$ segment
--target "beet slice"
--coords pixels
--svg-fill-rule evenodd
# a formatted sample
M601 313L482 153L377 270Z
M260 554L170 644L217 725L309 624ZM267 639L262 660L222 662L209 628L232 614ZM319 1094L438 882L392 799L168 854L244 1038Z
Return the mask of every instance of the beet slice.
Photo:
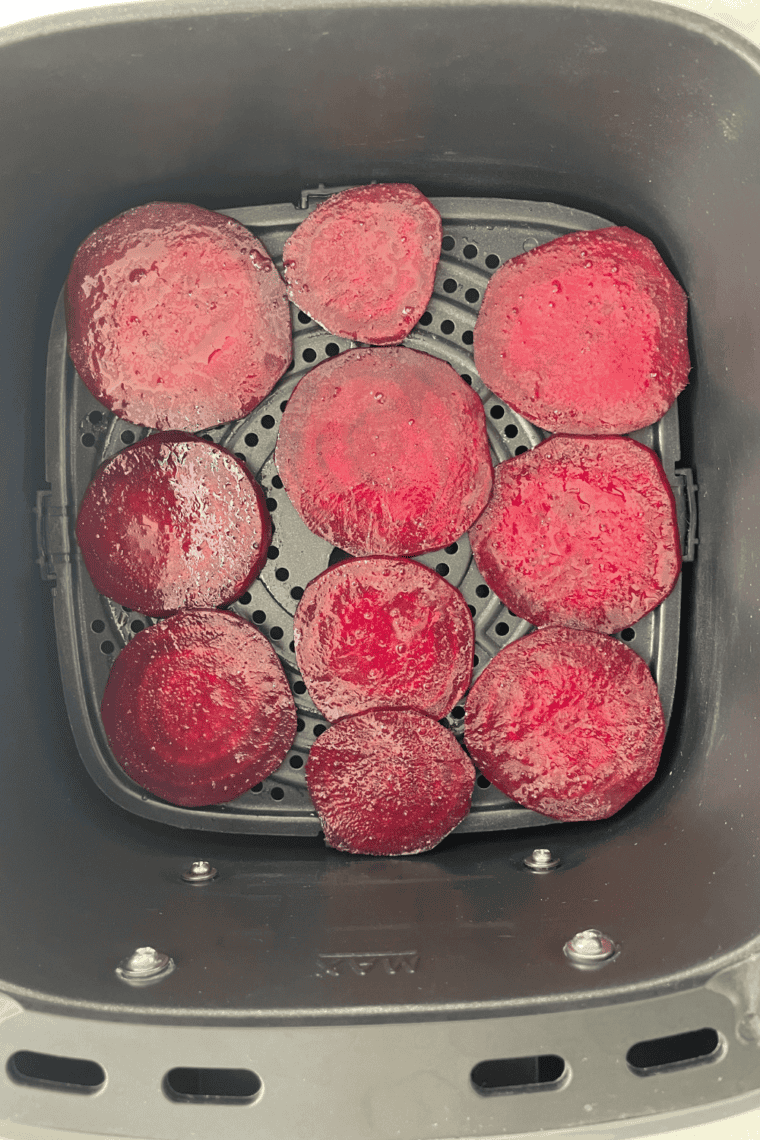
M134 423L160 429L197 430L246 416L269 392L292 360L292 332L284 284L264 247L244 226L225 216L193 205L157 202L127 211L101 226L82 242L73 260L65 291L69 352L80 377L93 394L109 409Z
M408 334L424 312L432 294L436 269L441 252L442 224L438 210L413 186L405 184L381 184L348 189L330 197L301 223L284 246L284 272L291 300L332 334L369 344L397 344Z
M634 623L661 603L675 585L682 563L674 497L659 459L651 450L628 438L557 435L546 440L536 448L498 465L491 502L469 533L474 557L484 579L513 613L539 626L558 624L613 634Z
M461 593L428 567L405 558L369 557L347 560L327 569L307 586L296 611L294 639L297 663L316 707L331 721L377 707L414 708L437 719L446 715L467 690L473 668L474 632L470 610Z
M109 674L101 706L103 725L114 756L127 775L139 785L170 803L191 807L226 802L271 774L282 762L296 735L296 711L290 689L278 657L264 636L249 623L233 613L208 610L182 612L138 633L118 655Z
M474 332L474 358L481 377L496 395L533 423L550 431L580 434L623 434L654 423L664 414L686 385L690 366L687 339L687 297L648 239L623 226L565 235L506 262L489 281Z
M466 700L465 743L476 764L493 785L521 805L561 821L603 820L618 811L653 778L658 765L666 729L656 685L644 661L623 643L599 634L565 628L550 628L532 633L503 648L479 676Z
M405 347L354 349L328 360L311 370L296 386L281 421L275 459L287 493L309 529L349 554L410 555L441 548L461 537L485 507L493 483L483 403L447 362Z
M84 561L96 590L129 609L151 616L163 616L180 609L224 606L245 592L265 563L272 531L265 495L244 463L220 446L180 431L155 434L129 446L101 466L86 491L77 517L76 534Z
M387 856L415 854L433 849L468 814L475 776L474 767L452 734L434 720L414 710L377 709L343 719L329 728L311 747L305 773L308 789L322 823L327 845L352 853Z

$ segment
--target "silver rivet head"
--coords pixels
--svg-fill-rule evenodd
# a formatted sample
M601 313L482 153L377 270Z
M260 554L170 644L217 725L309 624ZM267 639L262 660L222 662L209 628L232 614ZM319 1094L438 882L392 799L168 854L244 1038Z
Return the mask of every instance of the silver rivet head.
M534 849L532 853L524 859L524 865L532 871L540 873L551 871L560 865L560 858L553 856L550 849Z
M219 872L207 860L196 860L189 867L183 871L181 876L183 880L187 882L198 883L207 882L215 878Z
M564 946L564 953L569 959L578 964L589 965L603 962L610 958L616 953L616 949L612 941L596 929L588 929L574 935Z
M174 967L174 962L169 956L150 947L140 947L119 963L116 972L123 980L133 982L151 981L167 975Z

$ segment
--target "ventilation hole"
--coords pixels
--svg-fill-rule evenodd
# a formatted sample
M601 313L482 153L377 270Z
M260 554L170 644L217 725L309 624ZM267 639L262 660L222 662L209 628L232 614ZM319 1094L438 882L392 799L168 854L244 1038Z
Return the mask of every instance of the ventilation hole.
M264 415L261 420L261 425L266 429L270 429L274 427L275 423L274 418L270 415Z
M485 263L488 268L492 269L496 269L500 264L500 260L498 256L494 254L489 254L485 259Z
M95 442L95 437L92 433L88 432L82 435L81 440L82 445L86 447L90 447L94 446Z
M313 728L313 736L318 737L324 733L327 729L327 725L321 724L316 724Z
M476 596L480 598L485 598L489 596L490 590L488 586L484 585L478 585L475 590Z
M489 1095L513 1091L528 1091L536 1086L557 1084L565 1071L565 1061L559 1056L550 1054L525 1057L488 1060L478 1064L471 1070L471 1081L477 1091L484 1095Z
M293 685L293 691L298 695L304 695L306 692L306 686L304 682L300 680L296 680Z
M246 462L246 458L247 458L243 453L235 452L234 454L237 459L244 463Z
M453 543L445 548L445 552L450 555L455 555L458 551L458 543Z
M463 256L468 259L472 259L476 257L478 253L478 248L473 244L466 244L463 249Z
M440 328L442 333L448 335L454 332L455 328L454 323L450 320L446 319L441 323Z
M96 633L102 633L105 629L105 623L99 619L95 619L91 624L91 630Z
M272 799L278 801L283 799L285 794L283 789L280 787L275 787L271 789L270 795Z
M504 435L509 438L513 438L517 436L518 432L517 426L513 424L507 424L504 430Z
M295 648L295 644L292 640L289 644L289 648L290 652L294 652Z
M248 433L245 437L245 443L249 448L253 448L257 445L259 441L259 437L254 433Z
M480 294L478 290L473 288L469 288L465 293L465 298L467 302L471 303L475 303L480 299Z
M294 369L295 365L295 361L291 359L291 361L287 367L286 372L286 373L291 371Z
M449 568L448 564L444 563L438 563L435 568L437 573L443 577L447 576L449 572Z
M472 384L472 377L468 374L462 374L461 379L467 384L471 386Z
M418 322L420 325L427 326L431 324L433 318L430 312L427 311L423 313Z
M260 782L255 785L251 787L250 791L255 794L260 793L263 789L263 783Z
M467 606L470 610L472 616L475 617L476 615L476 608L472 605Z
M509 632L509 627L506 623L502 622L498 622L495 627L495 631L497 635L501 637L506 636Z
M214 442L212 436L208 434L203 434L199 436L200 439L209 442Z
M290 591L290 595L293 599L298 601L303 596L304 590L298 586L294 586Z
M446 293L450 294L455 292L458 287L457 281L451 278L448 278L443 281L443 289Z
M455 244L454 238L449 235L443 237L441 245L443 250L448 252L454 248Z
M521 445L515 448L515 456L526 452L529 449L525 446Z
M467 330L462 333L461 338L463 343L467 345L473 345L474 335L472 330Z
M305 313L299 310L298 315L298 321L303 324L307 324L311 322L311 318Z
M106 655L113 653L115 646L110 640L106 640L101 643L100 648L101 652Z
M134 442L135 438L135 434L130 430L126 430L121 433L121 437L122 442L128 445Z
M513 617L517 617L518 615L514 613L511 609L508 609L508 613Z
M334 547L330 555L328 561L328 567L333 566L343 561L350 559L352 556L339 548Z
M492 419L499 419L503 418L505 414L505 409L499 405L495 405L490 408L489 413Z
M478 655L474 655L473 660L473 666L474 668L478 666L480 662Z
M485 789L491 786L491 782L487 778L481 774L477 776L476 783L480 788Z
M250 593L246 592L238 599L240 605L246 606L250 604L252 599Z
M246 1104L251 1103L261 1088L261 1079L251 1070L239 1069L176 1068L168 1072L164 1080L164 1088L167 1095L174 1100L193 1103Z
M269 633L270 639L277 641L281 640L283 636L283 631L279 626L275 626L270 629Z
M302 354L302 357L305 362L309 363L313 362L316 358L316 351L311 348L306 348Z
M716 1053L720 1045L719 1034L713 1028L704 1028L699 1030L640 1042L630 1048L626 1055L627 1062L634 1071L645 1073L665 1067L683 1067L706 1060Z
M289 576L289 572L287 568L283 567L279 567L275 572L275 576L277 580L282 581L288 580Z
M451 717L455 719L460 719L464 717L465 713L464 707L457 705L451 711Z
M263 624L266 620L266 616L265 612L260 610L255 610L251 616L251 619L253 623L258 625Z
M26 1050L21 1050L12 1055L8 1063L9 1076L20 1082L62 1091L85 1093L91 1093L102 1087L106 1079L105 1070L98 1064L88 1060L50 1055Z
M281 477L278 475L274 475L272 479L272 486L277 489L283 489L283 483Z
M280 551L278 547L274 545L270 545L268 549L267 555L268 559L273 560L278 559Z
M297 718L297 731L300 732L304 730L305 726L305 722L301 718Z
M287 400L283 400L280 404L280 411L283 412L286 410L288 402Z
M299 755L292 755L289 760L290 767L294 769L298 769L302 768L304 763L303 758Z
M87 417L90 423L97 424L101 422L103 418L103 413L98 410L93 410Z
M269 496L266 501L267 507L270 512L276 510L278 505L277 500Z
M144 629L144 622L137 620L131 622L130 627L133 633L138 633Z
M634 629L630 628L625 628L627 629L622 630L620 635L623 640L627 642L631 641L635 638L636 634Z
M339 345L333 342L329 342L325 347L325 354L329 357L333 357L339 354L340 350Z

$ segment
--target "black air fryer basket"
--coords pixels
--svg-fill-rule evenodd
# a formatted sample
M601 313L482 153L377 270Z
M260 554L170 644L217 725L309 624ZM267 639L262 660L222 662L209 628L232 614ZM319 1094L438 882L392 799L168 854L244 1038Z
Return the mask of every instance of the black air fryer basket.
M2 821L0 840L0 1134L7 1140L93 1135L147 1140L263 1136L277 1140L464 1140L548 1133L621 1139L760 1106L760 776L756 762L760 648L755 642L760 594L760 240L756 219L760 182L760 55L729 32L685 12L644 2L241 3L148 3L23 24L0 38L1 385L7 422L2 457L4 523ZM148 621L95 593L72 532L81 495L99 463L146 432L106 412L84 388L68 358L60 292L76 245L96 226L128 207L159 198L223 209L252 229L279 263L287 234L334 188L377 181L411 181L434 200L444 219L444 249L429 310L405 343L448 360L483 398L496 461L535 445L544 435L484 388L472 363L472 331L487 280L502 261L570 230L625 224L651 238L690 296L691 383L673 410L635 437L658 451L677 498L684 565L678 588L657 611L620 635L650 666L670 725L657 778L611 820L562 825L513 804L479 777L469 817L431 854L397 859L356 858L325 848L302 775L310 744L325 727L296 671L291 622L303 586L342 555L304 529L281 486L272 455L284 403L313 363L351 347L293 309L295 366L249 418L205 433L245 459L265 487L276 528L265 571L234 608L265 632L281 657L298 705L298 735L279 772L229 804L199 809L174 808L132 784L110 756L97 709L113 658ZM530 629L497 601L476 571L466 538L421 559L461 589L476 615L476 676L498 649ZM460 736L464 707L454 707L447 724ZM598 930L596 958L577 934Z

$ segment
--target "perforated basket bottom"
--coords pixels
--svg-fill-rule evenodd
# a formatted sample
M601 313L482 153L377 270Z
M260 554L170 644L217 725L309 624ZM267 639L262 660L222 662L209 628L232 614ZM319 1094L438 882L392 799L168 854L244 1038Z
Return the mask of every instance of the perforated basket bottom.
M55 617L64 688L72 726L84 764L101 789L120 805L139 815L186 828L255 834L316 835L321 827L306 788L304 769L310 745L328 726L312 704L295 662L292 618L306 583L344 555L306 529L283 489L273 459L280 419L294 386L313 365L356 345L330 334L293 307L294 363L272 393L246 419L198 433L228 448L246 462L266 491L274 532L266 565L249 592L231 607L267 635L283 663L299 713L295 743L280 768L263 782L227 804L191 810L167 804L134 785L112 758L100 721L99 706L110 667L120 649L153 619L126 610L96 593L84 568L74 535L77 508L98 465L149 432L107 413L83 385L67 356L63 304L59 299L50 339L47 387L47 477L52 486L46 504L47 527L41 562L56 571ZM471 345L478 309L490 275L503 261L570 231L600 228L612 224L596 216L554 205L506 200L452 198L434 200L444 223L443 251L429 308L403 343L448 361L484 401L494 464L536 445L547 435L515 413L484 386L474 367ZM461 591L473 612L476 640L473 681L499 649L530 631L531 626L511 613L488 588L474 564L467 535L444 549L418 557ZM657 682L666 719L670 718L677 670L681 581L659 608L620 636L647 662ZM516 828L557 822L513 803L478 775L471 810L457 832ZM285 240L324 194L304 195L304 210L288 204L223 211L253 230L280 268ZM657 424L632 436L658 452L677 497L682 491L674 470L680 454L676 406ZM461 741L464 713L464 700L444 721Z

